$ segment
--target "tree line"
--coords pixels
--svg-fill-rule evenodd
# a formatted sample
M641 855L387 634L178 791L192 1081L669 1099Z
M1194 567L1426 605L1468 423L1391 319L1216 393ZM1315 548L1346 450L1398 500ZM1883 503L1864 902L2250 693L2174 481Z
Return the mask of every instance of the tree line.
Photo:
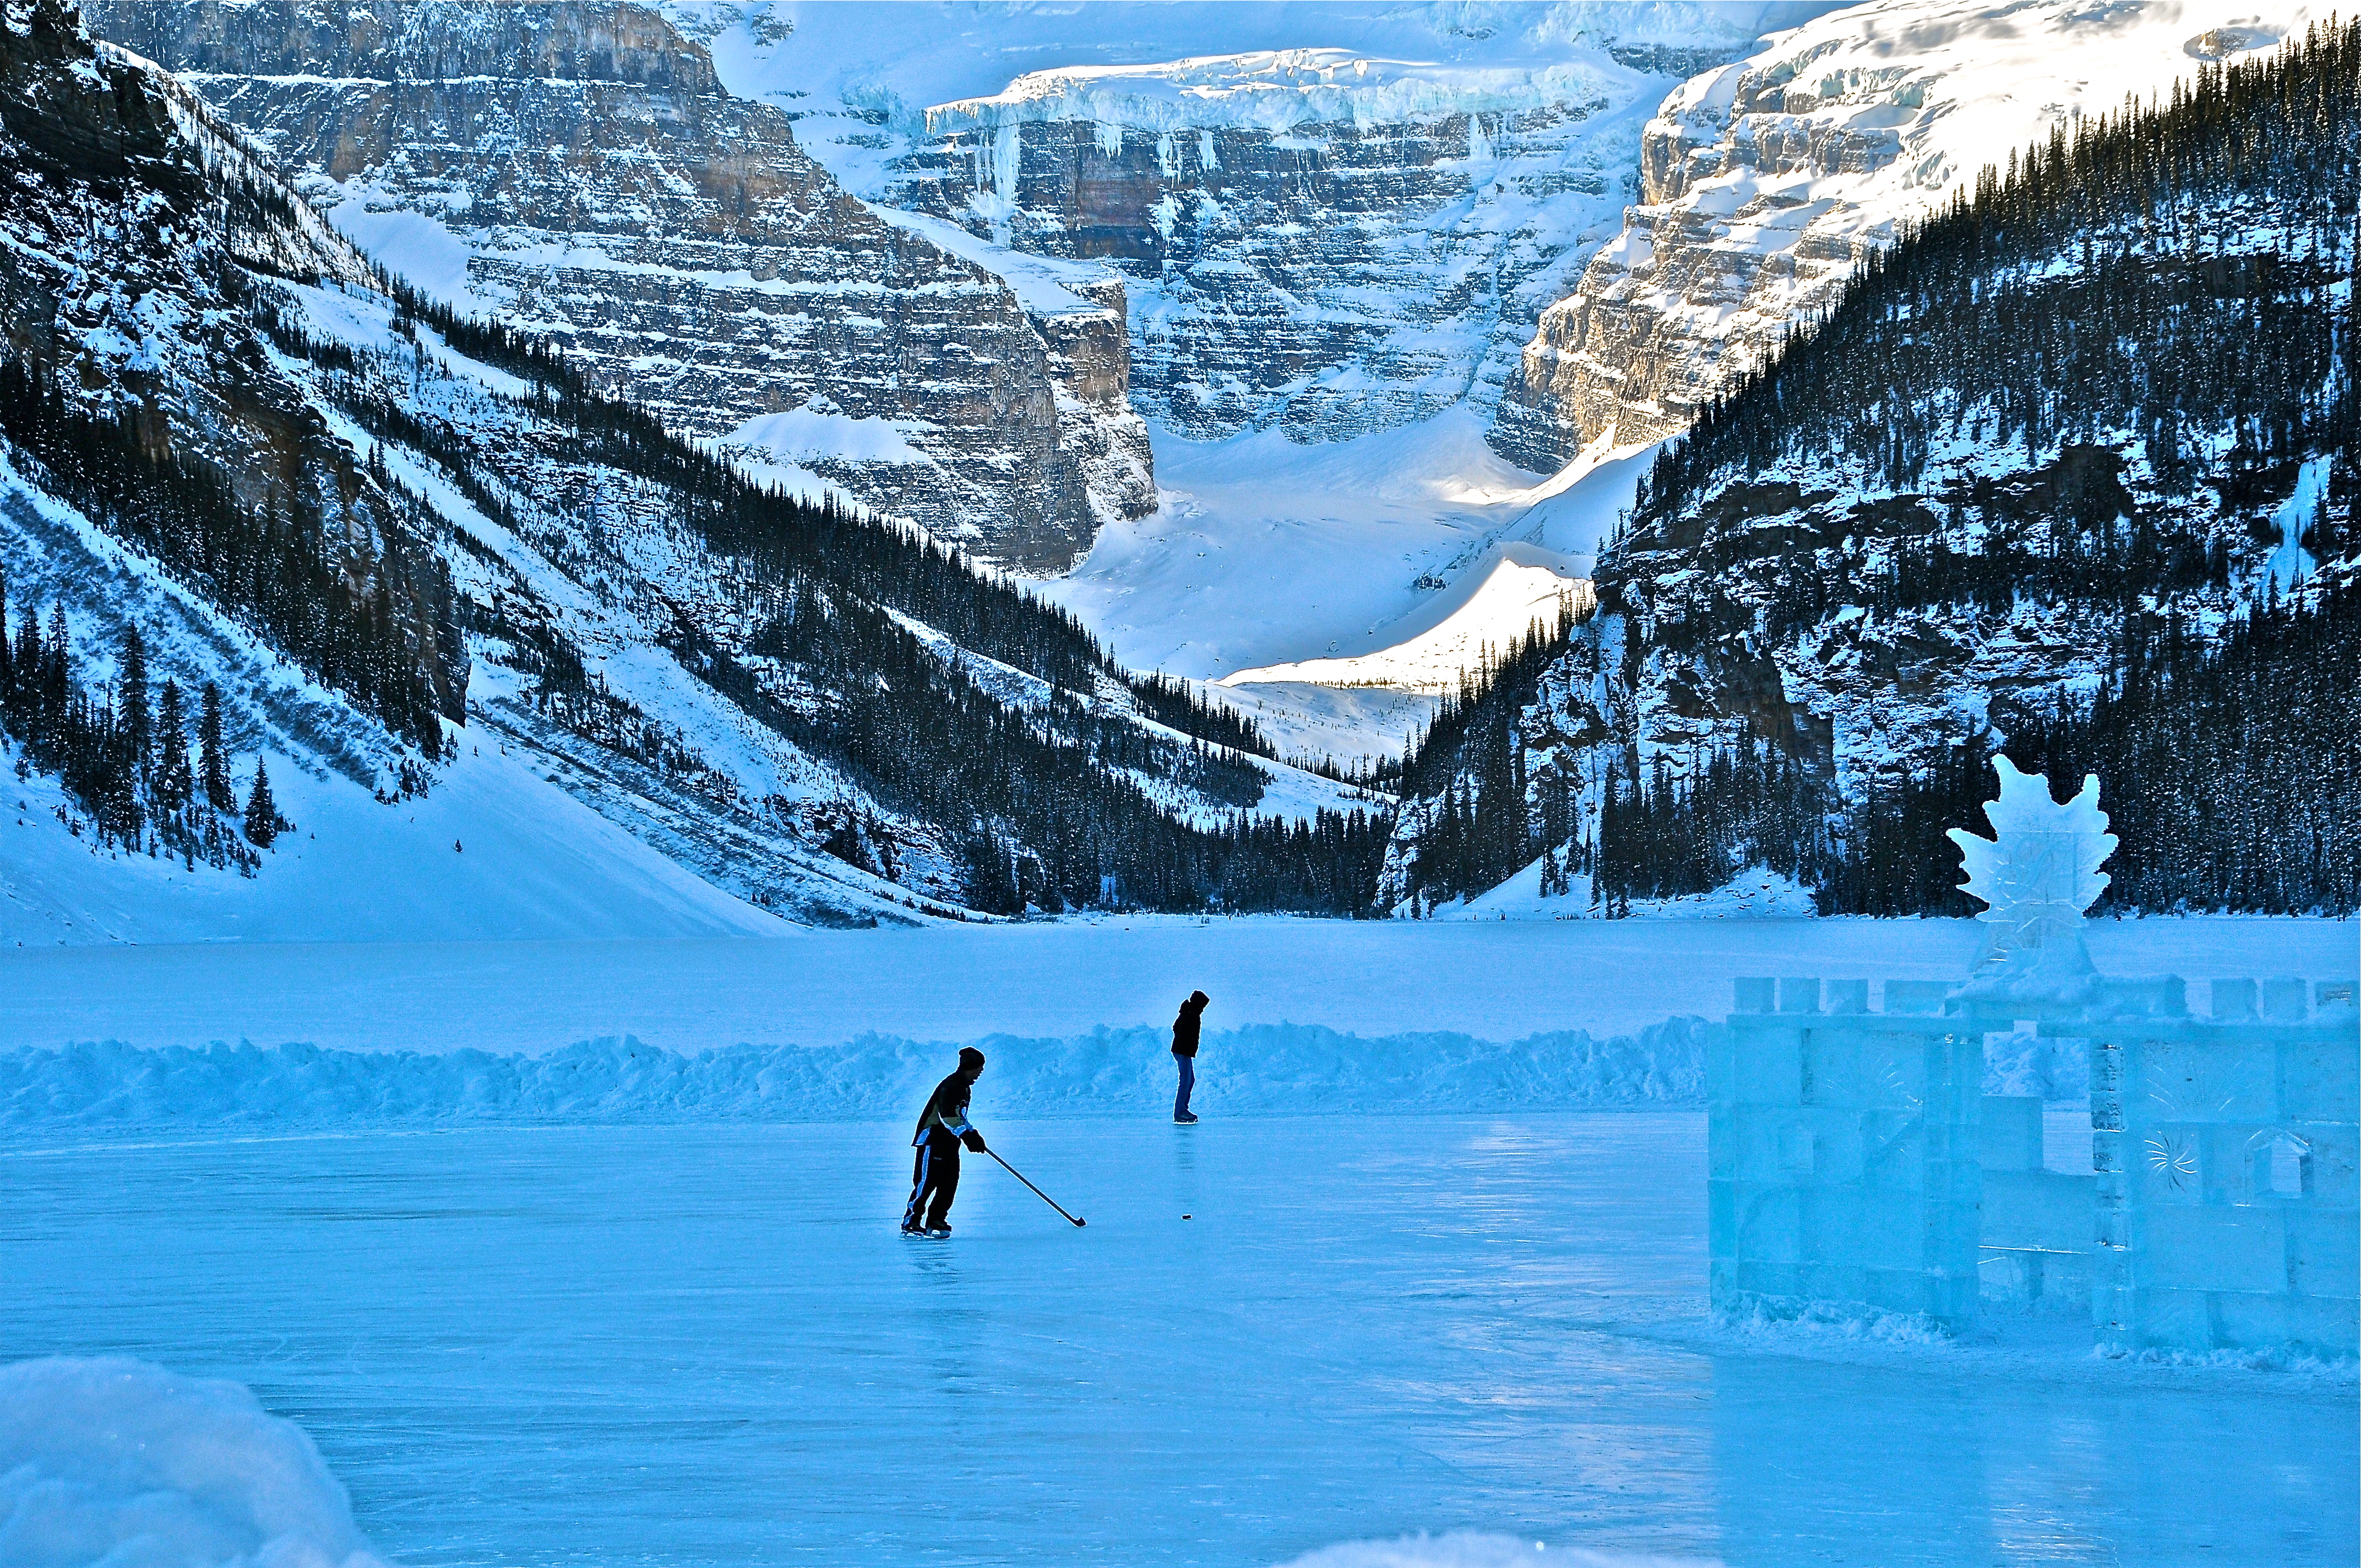
M433 760L444 748L434 661L456 641L449 630L451 589L441 561L386 533L372 558L346 559L331 546L325 519L275 487L273 501L247 506L217 467L152 444L126 418L86 411L69 400L51 371L38 361L11 356L0 361L0 434L36 464L44 487L108 532L155 559L163 568ZM403 612L411 605L426 605L444 635L421 635Z
M9 605L6 574L0 569L0 730L19 747L16 775L24 781L35 768L55 774L88 820L67 819L77 837L88 826L94 844L240 872L251 876L259 862L255 848L268 849L291 826L278 811L262 757L256 755L242 810L234 783L218 687L207 681L193 697L169 676L158 686L148 677L146 640L135 622L121 633L115 678L110 684L84 680L72 652L63 608L52 605L46 630L34 605L18 605L13 637L6 634Z

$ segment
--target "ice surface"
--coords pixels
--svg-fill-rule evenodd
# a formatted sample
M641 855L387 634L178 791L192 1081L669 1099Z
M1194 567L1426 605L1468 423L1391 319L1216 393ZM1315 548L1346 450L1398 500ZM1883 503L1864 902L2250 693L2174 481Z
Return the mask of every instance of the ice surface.
M1603 1116L1317 1117L1170 1125L1130 1119L991 1124L994 1146L1091 1225L1076 1232L986 1161L966 1172L948 1244L908 1243L891 1233L908 1179L907 1124L231 1140L0 1156L0 1343L17 1354L120 1353L243 1383L313 1434L377 1551L409 1568L521 1563L604 1568L743 1563L1176 1563L1263 1568L1342 1543L1470 1529L1571 1549L1777 1567L2236 1563L2349 1568L2356 1551L2354 1387L2317 1376L2092 1360L2085 1327L2026 1319L1993 1340L1934 1346L1805 1331L1722 1333L1702 1318L1704 1120L1694 1113Z
M25 1568L382 1568L354 1523L348 1498L299 1426L267 1413L249 1390L227 1380L187 1378L132 1359L52 1357L0 1366L0 1563Z

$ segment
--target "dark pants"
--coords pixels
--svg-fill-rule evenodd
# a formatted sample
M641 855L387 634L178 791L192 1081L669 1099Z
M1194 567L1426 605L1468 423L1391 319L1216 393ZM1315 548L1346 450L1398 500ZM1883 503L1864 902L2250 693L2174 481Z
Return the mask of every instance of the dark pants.
M1191 1115L1190 1102L1194 1081L1193 1058L1175 1054L1179 1070L1179 1081L1174 1112L1175 1118L1179 1119Z
M961 1145L956 1135L933 1130L917 1147L914 1170L914 1188L903 1222L904 1228L939 1227L946 1224L959 1180Z

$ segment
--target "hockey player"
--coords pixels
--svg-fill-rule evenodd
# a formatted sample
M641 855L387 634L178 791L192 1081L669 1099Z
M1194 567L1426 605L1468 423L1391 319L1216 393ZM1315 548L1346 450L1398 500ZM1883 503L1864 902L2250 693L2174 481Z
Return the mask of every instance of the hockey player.
M982 1135L970 1124L967 1115L972 1089L985 1065L984 1054L972 1047L960 1050L958 1069L937 1086L921 1114L913 1141L916 1152L913 1190L900 1228L904 1234L941 1238L951 1234L948 1216L959 1181L961 1146L981 1154L988 1149Z

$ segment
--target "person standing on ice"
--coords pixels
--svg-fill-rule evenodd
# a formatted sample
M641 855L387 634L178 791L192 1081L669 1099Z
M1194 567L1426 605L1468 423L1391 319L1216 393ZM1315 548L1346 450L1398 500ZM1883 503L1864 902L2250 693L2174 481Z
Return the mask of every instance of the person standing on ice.
M971 1092L986 1062L983 1053L971 1047L960 1050L957 1069L936 1087L922 1113L912 1143L917 1151L913 1190L901 1227L903 1234L944 1237L951 1234L948 1217L959 1180L961 1146L977 1153L988 1152L983 1135L967 1121Z
M1173 1120L1178 1124L1193 1124L1198 1119L1189 1106L1194 1081L1193 1061L1198 1050L1201 1016L1210 999L1202 991L1195 991L1181 1003L1173 1026L1171 1050L1179 1069L1179 1080Z

